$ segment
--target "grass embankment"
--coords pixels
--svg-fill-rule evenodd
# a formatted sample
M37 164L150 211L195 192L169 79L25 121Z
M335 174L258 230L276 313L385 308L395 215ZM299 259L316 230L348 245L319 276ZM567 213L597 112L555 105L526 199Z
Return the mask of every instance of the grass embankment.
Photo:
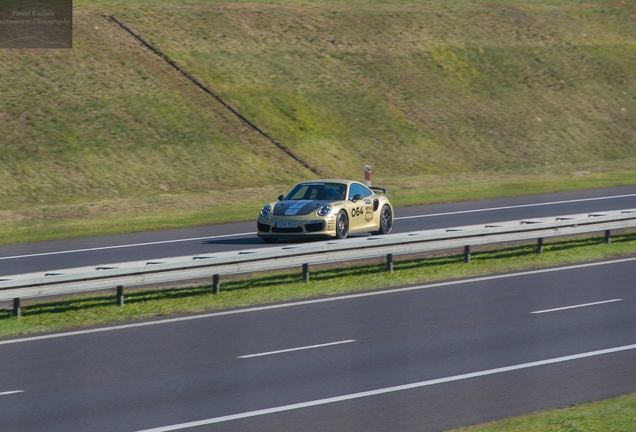
M374 184L389 186L395 206L555 191L635 183L636 46L636 4L629 2L548 0L487 2L478 0L434 1L421 4L398 1L315 1L287 0L251 2L81 0L76 2L74 50L4 50L0 68L3 79L0 85L0 243L134 231L252 219L261 205L297 181L318 176L362 178L362 165L372 164ZM244 124L112 22L100 16L103 12L117 17L313 167L316 172L307 169Z
M636 430L636 394L632 394L596 402L573 406L573 407L526 415L476 426L457 429L448 432L611 432L630 432Z

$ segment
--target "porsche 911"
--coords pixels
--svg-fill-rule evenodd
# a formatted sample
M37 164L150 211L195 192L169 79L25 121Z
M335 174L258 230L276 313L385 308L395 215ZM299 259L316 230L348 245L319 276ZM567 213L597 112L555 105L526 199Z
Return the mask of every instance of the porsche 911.
M257 224L257 235L267 242L274 242L281 238L307 236L345 239L350 233L367 232L387 234L393 230L393 208L386 196L386 189L374 187L368 187L361 183L350 180L325 179L308 181L299 183L286 195L280 195L277 202L268 203L261 209Z

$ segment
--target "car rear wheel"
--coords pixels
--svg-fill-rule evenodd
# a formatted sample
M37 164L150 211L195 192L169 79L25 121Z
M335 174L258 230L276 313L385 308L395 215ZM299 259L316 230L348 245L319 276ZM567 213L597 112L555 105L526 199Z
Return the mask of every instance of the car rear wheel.
M337 217L336 224L336 235L338 239L344 239L347 237L349 228L349 222L347 214L345 211L340 211Z
M381 211L380 215L380 219L379 234L388 234L392 231L393 219L392 211L388 205L384 205Z

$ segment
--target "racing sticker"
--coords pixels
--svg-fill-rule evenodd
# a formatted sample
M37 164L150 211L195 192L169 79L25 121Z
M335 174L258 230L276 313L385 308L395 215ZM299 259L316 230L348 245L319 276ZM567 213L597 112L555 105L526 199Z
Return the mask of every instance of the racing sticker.
M370 222L373 218L373 206L371 200L364 199L365 205L365 220L366 222Z
M312 202L311 200L299 200L285 210L284 215L295 215L306 205Z
M324 205L329 204L329 201L315 200L290 200L288 201L282 201L275 204L273 210L274 216L304 216L314 212Z

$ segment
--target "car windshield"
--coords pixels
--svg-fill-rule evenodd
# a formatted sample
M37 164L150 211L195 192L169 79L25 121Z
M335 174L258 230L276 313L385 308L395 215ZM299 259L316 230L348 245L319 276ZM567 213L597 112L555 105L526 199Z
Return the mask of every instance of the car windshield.
M347 184L335 183L313 182L304 182L306 183L301 183L294 187L290 193L286 196L285 200L325 200L329 201L345 199L347 187Z

